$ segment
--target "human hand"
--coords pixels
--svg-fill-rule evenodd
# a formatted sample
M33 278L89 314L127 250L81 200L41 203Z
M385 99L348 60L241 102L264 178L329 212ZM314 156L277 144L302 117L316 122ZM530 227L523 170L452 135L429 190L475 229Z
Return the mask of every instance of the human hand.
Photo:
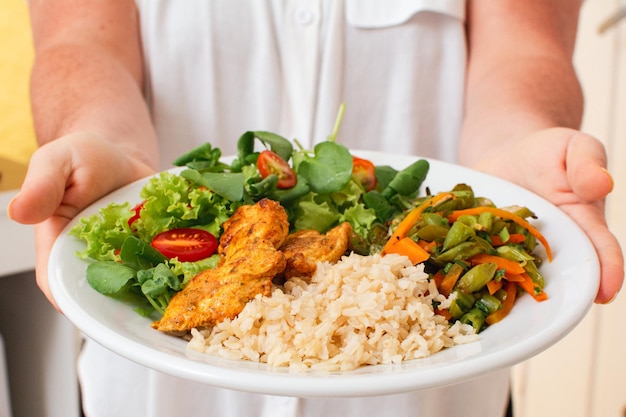
M522 186L549 200L570 216L582 229L588 235L598 254L601 268L601 280L599 289L595 299L596 303L607 303L613 300L622 286L624 275L624 263L622 251L616 238L608 228L604 214L605 198L612 190L614 181L606 169L606 157L603 145L593 137L576 130L564 128L553 128L540 131L524 138L501 152L494 152L473 167L477 169L506 179Z
M75 133L58 139L40 147L32 156L27 174L19 193L10 203L8 209L9 217L15 221L25 224L35 224L36 274L38 286L54 306L58 309L50 292L48 281L48 258L54 242L63 229L79 212L104 195L124 185L153 173L152 169L144 162L130 156L133 152L88 133Z

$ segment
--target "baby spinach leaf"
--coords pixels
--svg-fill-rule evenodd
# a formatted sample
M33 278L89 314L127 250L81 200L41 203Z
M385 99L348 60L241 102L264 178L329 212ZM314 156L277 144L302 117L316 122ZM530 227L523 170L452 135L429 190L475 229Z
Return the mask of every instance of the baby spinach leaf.
M167 260L167 258L149 244L141 240L134 236L129 236L122 245L120 252L120 257L123 263L128 266L137 270L148 269L158 264Z
M150 270L140 271L144 276L140 278L138 273L138 280L141 284L141 290L146 296L156 297L169 291L170 289L174 291L180 290L180 279L164 264L160 264Z
M204 186L230 201L240 201L243 196L244 185L245 179L245 175L241 173L217 173L209 172L201 173L198 171L191 169L180 172L181 176L197 184Z
M86 278L91 287L103 294L116 294L128 286L126 285L135 278L136 272L134 269L113 261L100 261L88 265L86 273Z
M420 159L399 172L395 176L388 186L383 192L383 195L388 198L397 193L402 196L408 196L416 193L426 177L429 170L429 162L423 159Z
M183 166L187 165L196 169L208 169L212 167L224 167L225 165L220 162L221 152L220 148L213 148L210 143L205 143L180 156L173 161L173 166Z
M293 146L291 142L285 138L277 134L265 131L248 131L243 134L240 137L237 144L238 154L238 160L236 164L239 166L244 165L244 161L249 161L248 156L254 153L254 140L257 139L270 148L274 152L286 161L287 161L291 158L293 151Z
M349 151L345 146L332 142L321 142L316 145L314 149L314 157L306 156L299 164L297 168L298 172L306 179L312 191L324 194L335 192L340 190L345 186L352 176L352 156Z

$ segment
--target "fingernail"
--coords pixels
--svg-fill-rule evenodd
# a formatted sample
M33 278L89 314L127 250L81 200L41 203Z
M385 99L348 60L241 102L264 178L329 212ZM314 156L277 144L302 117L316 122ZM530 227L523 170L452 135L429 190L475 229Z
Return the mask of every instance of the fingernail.
M617 297L618 293L615 293L610 299L605 302L604 302L600 304L606 305L611 304Z
M611 185L611 190L613 190L614 186L614 180L612 176L606 168L602 167L601 170L602 171L606 174L610 181Z
M17 198L17 195L10 200L10 201L7 206L6 213L7 211L7 216L8 216L10 220L14 220L12 215L11 213L13 204Z

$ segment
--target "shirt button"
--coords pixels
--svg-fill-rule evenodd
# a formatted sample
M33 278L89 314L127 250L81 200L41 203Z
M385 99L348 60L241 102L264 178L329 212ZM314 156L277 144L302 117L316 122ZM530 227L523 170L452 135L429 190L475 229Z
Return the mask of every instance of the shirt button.
M304 25L308 25L312 23L315 19L316 18L315 13L313 10L305 8L301 8L295 11L295 19L297 23L304 26Z

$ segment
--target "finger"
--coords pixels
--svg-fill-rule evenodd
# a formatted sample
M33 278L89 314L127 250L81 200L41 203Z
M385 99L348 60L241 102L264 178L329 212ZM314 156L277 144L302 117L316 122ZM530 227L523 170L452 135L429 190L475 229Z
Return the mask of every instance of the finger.
M53 217L35 226L36 272L36 277L37 285L54 307L61 312L60 308L55 301L51 291L48 279L49 275L48 267L49 265L49 254L56 239L69 222L69 220L61 217Z
M619 243L617 239L610 231L605 222L598 219L603 219L602 213L602 209L599 205L593 206L588 205L584 207L577 205L562 206L563 210L574 219L582 219L578 223L587 235L595 248L599 259L601 275L599 288L595 298L595 302L601 304L609 303L615 298L623 285L624 275L624 260L622 251ZM590 207L595 211L590 214Z
M70 155L63 152L57 147L51 145L40 148L32 155L27 173L19 193L12 200L7 209L9 217L15 221L25 224L33 224L41 222L51 216L56 210L62 201L67 181L71 172L71 164Z
M583 201L589 202L603 199L613 190L613 179L606 169L607 165L607 160L604 146L596 139L589 135L579 132L570 139L568 145L566 158L567 174L567 178L574 194Z

